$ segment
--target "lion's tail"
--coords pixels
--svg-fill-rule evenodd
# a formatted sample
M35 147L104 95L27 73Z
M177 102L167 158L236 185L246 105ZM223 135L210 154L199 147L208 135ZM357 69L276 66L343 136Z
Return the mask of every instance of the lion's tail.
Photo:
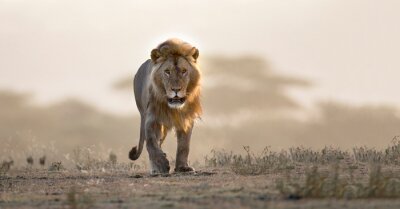
M144 137L141 136L139 141L139 145L138 149L137 146L134 146L129 153L129 158L132 160L137 160L140 156L142 152L143 148L144 141Z

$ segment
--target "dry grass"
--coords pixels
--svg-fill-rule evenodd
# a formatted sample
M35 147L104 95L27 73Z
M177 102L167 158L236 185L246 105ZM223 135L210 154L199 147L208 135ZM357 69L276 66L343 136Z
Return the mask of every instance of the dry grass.
M383 150L377 150L373 148L363 147L357 147L353 149L354 156L355 160L361 162L380 163L387 164L400 165L400 136L395 136L392 141L392 144L382 151Z
M400 198L400 180L398 177L398 173L394 174L390 172L382 172L381 166L377 165L371 165L370 172L365 178L355 179L352 175L346 176L346 170L343 171L337 164L334 167L328 170L330 172L323 172L319 171L317 166L314 166L308 170L303 178L290 178L280 179L277 184L277 188L280 192L280 193L289 198L343 198L347 199L362 198ZM363 181L367 178L367 182Z
M108 172L135 172L141 170L147 169L147 166L142 161L138 162L128 162L130 163L122 162L118 162L117 156L114 152L110 151L107 157L94 151L89 147L82 147L74 149L72 156L69 160L74 164L75 168L82 172L93 172L97 171Z
M256 175L268 173L272 171L281 171L294 169L297 164L319 164L323 165L331 163L335 163L345 159L349 159L351 157L348 152L330 147L326 147L319 151L315 151L309 148L299 147L294 147L289 149L289 152L284 150L277 152L271 151L267 146L260 154L256 154L250 150L250 147L244 145L245 155L235 154L231 152L212 150L211 155L205 157L205 162L206 166L217 167L230 167L236 174L251 175Z
M84 209L95 208L94 205L94 200L88 195L82 192L78 192L75 187L72 187L68 193L65 195L67 196L66 201L66 205L71 209Z
M393 200L391 208L399 208L400 202L394 200L400 197L400 169L397 168L399 155L399 142L396 138L391 145L382 151L365 147L354 148L352 152L331 147L315 150L303 147L295 147L277 152L273 151L268 147L259 153L254 153L248 146L244 147L244 153L238 154L223 150L212 150L210 155L205 157L205 165L195 167L201 171L185 175L173 173L168 175L152 176L147 173L147 168L139 164L119 162L118 155L113 152L100 153L89 147L78 148L69 156L60 161L54 161L53 158L46 157L47 166L42 165L40 157L53 155L49 153L24 156L25 165L13 165L13 159L4 160L1 165L0 188L0 206L22 206L33 203L40 205L50 205L55 208L80 208L135 207L141 202L137 208L162 207L192 208L219 207L265 208L266 204L287 205L280 208L293 208L289 200L304 199L303 203L311 201L316 203L316 208L323 208L328 200L351 201L355 208L366 208L370 203L363 200L375 202ZM70 163L74 166L64 166Z
M285 196L291 198L400 198L400 184L399 171L395 166L399 164L400 156L400 140L395 136L391 145L382 151L373 148L361 147L354 148L352 153L338 149L339 148L326 147L320 150L313 150L309 148L299 147L295 147L291 148L287 151L274 152L266 148L259 154L253 153L249 147L244 147L245 154L235 154L231 152L212 150L211 155L205 157L205 165L215 167L229 167L234 173L242 175L262 175L274 173L285 177L280 178L276 186L280 193ZM381 167L385 166L385 172ZM356 179L354 175L358 175Z

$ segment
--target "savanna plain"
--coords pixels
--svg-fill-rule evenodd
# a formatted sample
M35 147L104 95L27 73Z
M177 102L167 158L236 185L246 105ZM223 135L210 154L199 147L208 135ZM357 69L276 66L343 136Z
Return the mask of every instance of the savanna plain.
M343 150L329 146L319 150L302 147L294 147L277 152L265 148L262 152L255 153L247 146L243 147L243 152L237 154L226 150L212 150L201 162L197 161L191 164L198 169L192 173L174 173L158 175L149 175L146 160L136 162L119 162L117 156L111 152L106 158L101 158L89 148L77 148L69 158L68 166L61 161L51 162L44 155L38 159L26 156L26 165L14 167L13 159L5 160L1 164L0 187L0 208L167 208L400 208L400 171L398 167L400 163L400 142L396 136L390 145L381 150L365 147L355 147L351 150ZM170 158L170 163L175 159Z

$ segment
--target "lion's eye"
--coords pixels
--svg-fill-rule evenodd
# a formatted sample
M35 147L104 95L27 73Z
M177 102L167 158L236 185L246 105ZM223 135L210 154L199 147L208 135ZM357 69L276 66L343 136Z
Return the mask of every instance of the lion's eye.
M183 69L181 70L182 74L184 74L188 71L185 69Z
M166 75L170 75L171 71L170 73L170 69L169 71L168 69L164 71Z

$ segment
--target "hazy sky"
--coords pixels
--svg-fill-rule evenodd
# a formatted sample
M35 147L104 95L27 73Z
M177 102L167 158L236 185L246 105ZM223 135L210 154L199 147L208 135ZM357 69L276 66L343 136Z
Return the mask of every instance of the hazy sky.
M266 59L278 73L292 75L308 79L315 85L309 89L293 92L296 98L307 104L322 100L336 100L351 104L389 104L399 107L400 71L400 1L395 0L375 1L360 0L354 1L350 0L256 1L185 1L181 0L169 1L94 1L52 0L45 1L19 0L0 0L0 88L13 89L20 91L34 93L38 102L45 103L58 101L68 97L77 97L112 112L136 112L132 95L122 92L116 92L110 87L114 82L126 76L133 75L141 63L147 59L151 50L157 43L170 36L177 36L196 44L200 50L200 56L223 55L237 56L245 54L257 55Z

